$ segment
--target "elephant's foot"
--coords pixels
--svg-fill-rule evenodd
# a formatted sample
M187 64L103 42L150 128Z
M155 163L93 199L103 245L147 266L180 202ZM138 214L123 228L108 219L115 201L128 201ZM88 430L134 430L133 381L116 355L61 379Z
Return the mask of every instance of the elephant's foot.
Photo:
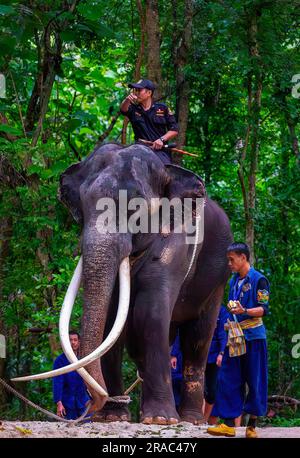
M101 411L96 412L92 418L92 422L107 422L126 421L130 421L131 417L130 413L128 409L127 405L111 402L107 402Z
M149 424L168 425L177 424L179 421L179 417L177 412L175 408L171 405L165 404L165 405L161 402L157 403L154 402L150 403L144 403L143 410L141 413L141 419L140 419L143 424Z
M180 410L179 408L179 412L181 421L183 421L191 423L195 425L200 425L205 423L204 417L203 416L201 412L193 410Z
M176 418L168 418L162 417L156 416L158 417L145 417L142 421L143 424L152 425L152 424L163 425L169 425L176 424L180 421Z
M102 409L105 404L105 402L107 398L103 397L96 397L98 398L93 398L92 403L91 401L90 407L88 413L93 415L94 414Z

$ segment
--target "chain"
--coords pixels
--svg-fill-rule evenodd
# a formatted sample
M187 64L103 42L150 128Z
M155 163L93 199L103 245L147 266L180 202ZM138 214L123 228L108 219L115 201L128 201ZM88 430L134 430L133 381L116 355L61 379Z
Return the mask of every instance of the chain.
M124 395L120 396L108 397L107 401L118 403L123 403L128 404L132 401L131 400L129 396L122 396Z

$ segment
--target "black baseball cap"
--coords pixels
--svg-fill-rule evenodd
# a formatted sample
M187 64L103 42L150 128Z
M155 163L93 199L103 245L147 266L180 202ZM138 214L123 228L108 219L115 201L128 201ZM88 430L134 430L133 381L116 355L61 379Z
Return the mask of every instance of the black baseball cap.
M142 88L148 89L154 91L156 87L154 83L152 81L145 79L141 79L136 83L129 83L128 86L130 88L135 88L144 89Z

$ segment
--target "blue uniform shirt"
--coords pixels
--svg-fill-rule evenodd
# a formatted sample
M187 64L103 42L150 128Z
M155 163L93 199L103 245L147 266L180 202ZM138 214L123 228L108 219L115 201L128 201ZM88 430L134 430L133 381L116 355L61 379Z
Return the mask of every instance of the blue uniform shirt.
M83 380L77 371L73 371L66 374L60 375L53 378L53 396L55 404L60 400L65 407L71 409L81 409L85 407L86 402L90 400L86 387ZM55 369L63 367L70 364L64 353L57 357L54 363L53 368Z
M238 300L244 308L249 309L257 307L263 307L264 311L264 315L268 314L270 289L268 280L262 274L251 267L243 282L238 287L239 273L234 274L230 281L229 300ZM262 339L266 339L266 334L265 325L258 326L260 327L245 329L243 330L246 340ZM235 316L239 322L251 318L246 312L245 314L235 315ZM230 319L233 321L233 315Z
M230 315L226 308L222 304L221 306L217 320L216 326L210 347L207 362L210 363L216 363L217 357L220 352L224 352L227 342L228 337L226 332L224 328L224 324L225 324Z
M156 140L165 134L168 130L178 131L178 127L174 115L165 104L158 102L154 102L150 108L151 109L145 110L139 103L138 105L130 104L127 112L122 111L122 113L128 117L132 125L135 136L135 141L142 139L152 141Z

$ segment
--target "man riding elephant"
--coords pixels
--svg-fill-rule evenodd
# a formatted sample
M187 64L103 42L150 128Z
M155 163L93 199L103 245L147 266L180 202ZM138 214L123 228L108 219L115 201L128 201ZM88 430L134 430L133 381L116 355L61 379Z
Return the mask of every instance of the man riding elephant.
M121 113L127 116L131 122L135 137L136 142L141 139L153 142L152 147L165 165L172 162L171 154L164 146L172 139L178 135L178 127L174 115L171 111L165 104L153 101L153 94L156 87L152 81L146 79L142 79L135 83L130 83L128 86L134 90L125 98L120 107Z

